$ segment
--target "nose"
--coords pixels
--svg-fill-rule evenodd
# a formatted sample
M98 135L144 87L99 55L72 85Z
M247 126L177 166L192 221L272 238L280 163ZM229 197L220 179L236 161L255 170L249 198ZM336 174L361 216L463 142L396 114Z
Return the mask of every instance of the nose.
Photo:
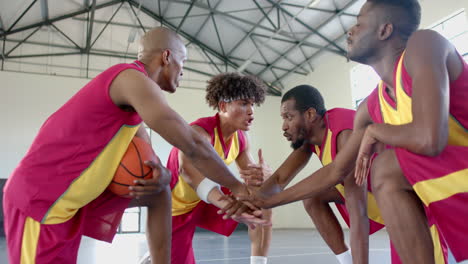
M283 122L282 126L282 130L286 132L288 128L287 122Z
M348 30L347 34L348 38L352 36L353 34L353 30L354 32L355 25L353 26Z
M253 115L254 111L254 107L252 103L251 106L250 104L247 110L247 112L249 115Z

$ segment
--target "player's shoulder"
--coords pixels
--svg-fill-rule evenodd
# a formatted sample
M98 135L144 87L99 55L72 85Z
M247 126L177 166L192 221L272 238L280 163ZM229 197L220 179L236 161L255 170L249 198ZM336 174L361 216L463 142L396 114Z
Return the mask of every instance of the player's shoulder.
M433 30L427 29L422 29L424 30L419 30L413 33L408 40L406 47L406 54L411 56L413 52L418 54L424 52L431 54L438 50L441 51L450 49L451 45L448 39L447 39L439 33Z

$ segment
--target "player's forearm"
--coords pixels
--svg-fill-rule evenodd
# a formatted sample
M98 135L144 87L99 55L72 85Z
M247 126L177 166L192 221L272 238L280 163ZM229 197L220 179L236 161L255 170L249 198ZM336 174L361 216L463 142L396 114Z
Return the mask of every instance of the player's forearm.
M414 124L410 123L410 124L401 125L379 124L375 124L369 125L367 129L370 134L380 142L391 146L403 148L415 153L419 154L432 156L438 154L439 150L443 149L446 143L441 145L438 140L434 140L432 136L427 134L429 133L421 129L417 129Z
M214 188L209 192L208 197L208 201L215 206L221 209L222 208L223 208L229 203L225 200L220 200L220 199L223 195L223 193L218 188Z
M171 205L171 192L169 187L166 187L166 189L157 194L155 198L158 202L152 206L148 206L147 224L147 228L146 232L149 249L152 261L153 264L170 264L171 256L171 240L172 228Z
M204 139L200 137L195 147L196 151L185 153L184 154L191 159L192 163L204 176L221 185L228 188L234 192L242 188L242 183L239 181L237 179L227 167L215 151L211 145L207 143Z
M278 193L269 198L267 202L267 206L268 208L286 204L293 202L302 200L316 196L339 183L342 178L340 173L334 172L333 167L329 165L322 168L318 170L314 173L293 186L284 190L284 191Z
M259 192L263 193L266 196L271 196L276 194L282 191L286 185L283 185L279 184L278 180L276 175L275 174L268 179L268 180L263 183L259 189Z
M260 189L261 192L268 196L273 195L282 191L301 170L305 167L309 160L312 154L308 148L304 146L290 154L283 164L263 183Z

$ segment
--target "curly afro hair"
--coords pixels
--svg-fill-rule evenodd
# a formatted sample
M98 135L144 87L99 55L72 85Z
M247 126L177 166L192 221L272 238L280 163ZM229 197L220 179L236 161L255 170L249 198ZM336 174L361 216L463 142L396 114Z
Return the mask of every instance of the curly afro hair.
M247 75L243 76L236 72L229 73L218 74L208 81L206 100L211 108L218 109L218 104L221 100L230 101L241 99L252 99L257 106L264 102L266 87L260 79L251 75Z

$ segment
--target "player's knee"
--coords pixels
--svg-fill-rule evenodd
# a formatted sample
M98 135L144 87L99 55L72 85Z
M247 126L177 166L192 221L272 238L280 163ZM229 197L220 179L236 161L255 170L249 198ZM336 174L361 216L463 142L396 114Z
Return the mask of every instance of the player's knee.
M309 215L314 213L318 211L320 207L321 203L323 203L319 197L315 197L313 198L309 198L302 201L303 203L304 208L307 212Z
M386 150L379 154L374 160L372 164L371 171L371 183L372 191L378 193L386 190L390 190L399 186L398 182L400 177L401 172L399 168L398 162L396 158L394 150Z

